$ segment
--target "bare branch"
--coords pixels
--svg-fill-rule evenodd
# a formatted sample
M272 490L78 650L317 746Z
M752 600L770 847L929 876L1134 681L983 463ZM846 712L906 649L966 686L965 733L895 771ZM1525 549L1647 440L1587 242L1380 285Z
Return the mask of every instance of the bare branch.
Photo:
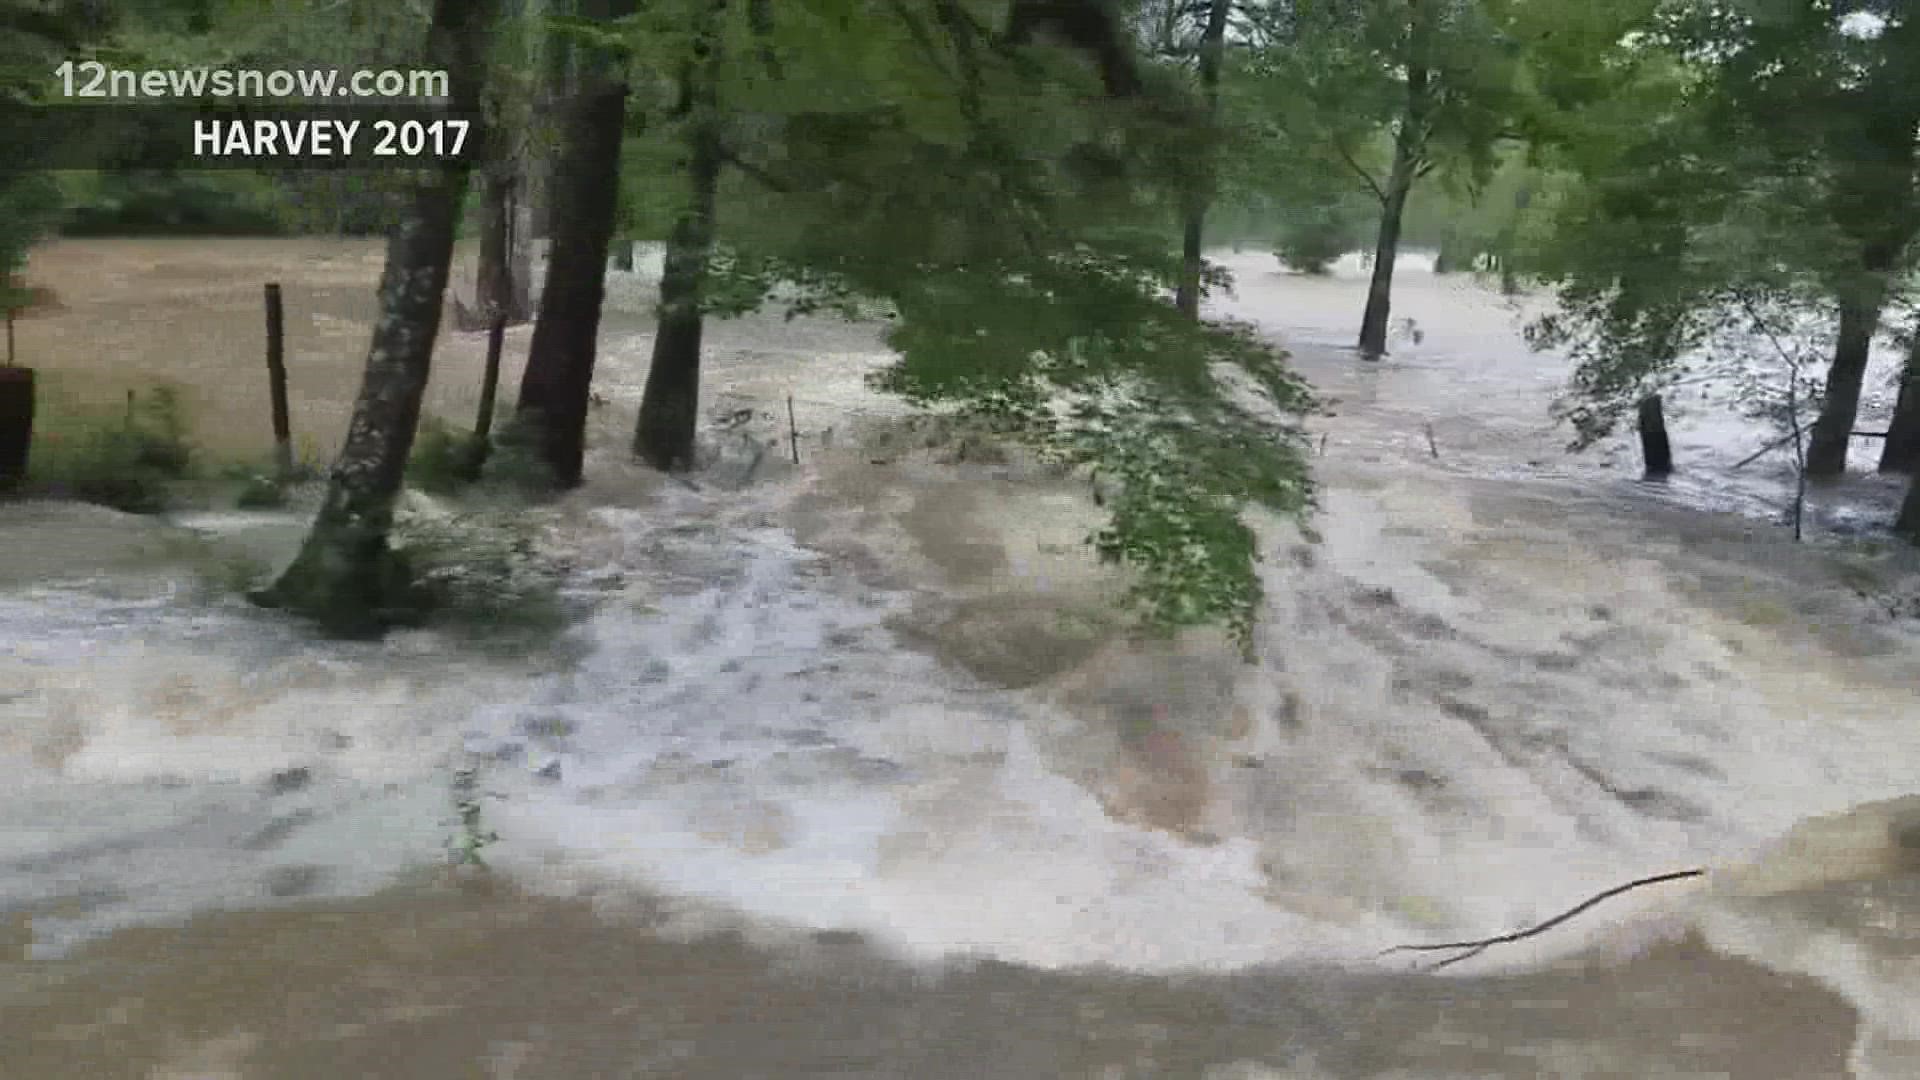
M1458 955L1431 964L1423 970L1433 972L1478 955L1495 945L1511 943L1533 937L1562 924L1606 900L1635 889L1671 881L1703 876L1708 872L1703 867L1642 878L1609 889L1546 921L1520 931L1478 940L1422 945L1403 945L1383 950L1380 956L1406 951L1433 951L1466 950Z
M720 155L723 161L751 179L772 191L779 194L795 194L800 187L788 179L776 175L764 168L746 160L731 147L723 145Z
M1363 180L1382 204L1387 202L1387 194L1370 172L1363 167L1352 155L1341 140L1336 138L1331 140L1335 149L1344 162Z

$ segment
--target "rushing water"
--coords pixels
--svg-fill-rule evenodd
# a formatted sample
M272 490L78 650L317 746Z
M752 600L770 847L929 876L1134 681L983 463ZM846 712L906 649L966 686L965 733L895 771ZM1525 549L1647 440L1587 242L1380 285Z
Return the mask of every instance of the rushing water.
M1682 414L1675 442L1694 479L1649 492L1613 446L1567 460L1544 412L1565 370L1519 344L1513 306L1463 280L1406 271L1396 306L1421 332L1376 366L1343 352L1364 281L1295 279L1248 254L1227 310L1280 334L1335 407L1318 425L1323 544L1267 527L1270 602L1254 666L1207 638L1143 647L1116 638L1107 611L1120 582L1079 545L1096 514L1079 485L1018 461L971 459L861 386L880 354L870 328L746 319L718 335L709 404L757 412L694 490L597 456L590 487L539 518L597 606L552 654L507 659L423 632L375 646L336 646L193 588L191 569L232 549L284 556L301 525L298 515L190 515L166 527L76 507L9 508L0 530L23 557L0 596L1 912L15 912L25 958L0 1004L3 1075L779 1076L1823 1076L1919 1076L1920 806L1910 799L1920 746L1915 637L1880 600L1912 568L1897 554L1793 546L1766 518L1779 476L1725 471L1758 437ZM1484 935L1536 923L1619 881L1699 865L1708 876L1626 895L1559 928L1427 977L1385 946ZM451 769L478 767L499 886L483 896L409 879L446 849ZM615 310L603 355L601 445L618 448L650 343L644 318ZM784 403L795 393L804 465L786 461ZM471 372L470 342L445 347L442 382ZM614 304L642 311L641 280L616 283ZM235 907L178 931L124 930ZM1714 516L1686 506L1707 499L1761 516Z

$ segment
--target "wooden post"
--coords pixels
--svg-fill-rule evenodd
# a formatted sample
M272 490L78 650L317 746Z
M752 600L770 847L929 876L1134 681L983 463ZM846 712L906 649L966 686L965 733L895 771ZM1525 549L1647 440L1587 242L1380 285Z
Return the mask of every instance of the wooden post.
M35 370L9 365L0 369L0 491L4 491L24 481L26 475L35 409Z
M275 443L275 461L279 479L285 481L293 475L293 463L289 413L284 360L284 326L281 288L278 283L267 283L264 288L267 339L266 360L268 369L273 431Z
M504 335L509 315L503 306L496 306L491 314L479 403L469 455L460 467L468 480L477 480L490 451L490 433L496 408L497 392L504 341Z
M1671 474L1673 467L1671 447L1664 420L1663 405L1660 395L1654 394L1642 399L1638 407L1638 426L1647 478L1662 478Z
M798 435L792 395L787 394L787 408L789 413L790 431L790 441L792 461L793 465L800 465L800 460L798 446Z

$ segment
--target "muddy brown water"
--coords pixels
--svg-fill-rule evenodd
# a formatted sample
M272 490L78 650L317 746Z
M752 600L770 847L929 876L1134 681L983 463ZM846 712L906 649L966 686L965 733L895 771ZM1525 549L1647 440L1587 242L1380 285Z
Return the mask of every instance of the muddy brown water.
M1073 485L951 459L890 427L862 442L846 401L793 375L803 360L873 349L873 328L743 321L716 332L710 401L766 408L796 386L809 437L805 467L765 466L777 482L804 485L782 523L850 579L920 590L889 622L901 641L988 687L1013 688L1065 713L1113 723L1059 730L1041 750L1114 819L1204 847L1237 830L1262 837L1274 875L1272 902L1344 925L1375 905L1505 911L1526 891L1540 918L1581 899L1543 844L1555 837L1637 857L1634 828L1699 829L1736 809L1767 834L1804 820L1787 761L1756 767L1791 718L1831 713L1834 735L1920 766L1897 732L1914 709L1912 639L1866 612L1852 584L1897 573L1887 557L1791 547L1762 523L1629 499L1582 472L1488 479L1473 474L1477 458L1547 453L1557 437L1501 394L1538 404L1547 377L1497 367L1499 301L1409 275L1403 307L1475 360L1456 384L1406 349L1401 371L1361 371L1304 332L1302 369L1348 395L1324 461L1329 545L1291 553L1326 570L1325 593L1288 594L1269 648L1294 668L1292 696L1246 699L1213 652L1136 650L1113 642L1108 605L1118 584L1072 553L1086 515ZM93 882L166 839L132 829L35 857L33 872L69 887L0 909L0 1078L206 1078L945 1077L1463 1080L1467 1078L1918 1077L1920 882L1914 806L1887 802L1808 822L1772 854L1671 894L1670 913L1493 975L1467 965L1435 977L1360 956L1343 965L1253 960L1233 971L1166 971L1149 921L1108 965L967 960L966 953L1047 953L995 910L1003 894L1033 902L1028 883L983 872L959 879L982 918L977 951L937 920L898 929L911 942L948 933L943 963L908 955L881 927L797 927L635 886L569 885L577 866L501 846L516 872L489 877L418 871L367 895L261 905L236 895L185 920L171 912L49 958L35 948L56 921L114 899ZM65 306L22 322L22 348L74 399L115 404L132 378L180 384L213 449L249 455L266 446L258 284L279 279L288 292L296 428L325 448L343 427L364 349L379 245L328 241L92 241L47 246L28 268ZM181 530L68 508L8 507L5 535L35 552L1 579L9 593L75 571L126 578L199 555ZM1487 856L1481 848L1388 844L1334 789L1382 772L1392 791L1483 847L1482 832L1533 860L1484 874L1392 863ZM644 370L646 281L615 282L599 437L617 448ZM1259 277L1248 258L1240 308L1311 328L1364 285ZM1718 697L1746 703L1745 757L1647 737ZM159 746L81 727L31 744L50 772L90 761L94 777ZM691 520L683 543L645 549L698 588L728 575L719 524ZM470 408L479 341L444 338L430 407L459 421ZM602 453L581 503L660 508L659 485ZM211 811L176 823L272 852L310 819L279 811L242 830ZM1480 746L1403 747L1391 724L1361 731L1368 709L1446 718L1424 737ZM262 889L295 898L329 873L296 861L273 867ZM1445 459L1433 461L1419 434L1420 409L1439 410ZM1402 879L1464 884L1437 900L1381 884ZM408 718L386 699L357 738ZM1553 812L1576 824L1533 834L1524 817ZM278 521L260 549L282 550L298 530ZM1192 942L1171 920L1161 927L1170 957ZM1641 755L1603 753L1610 725ZM238 873L245 863L210 861L177 872ZM778 816L758 849L779 851ZM1807 756L1810 772L1852 767ZM602 535L614 547L662 538ZM53 835L66 822L15 822Z

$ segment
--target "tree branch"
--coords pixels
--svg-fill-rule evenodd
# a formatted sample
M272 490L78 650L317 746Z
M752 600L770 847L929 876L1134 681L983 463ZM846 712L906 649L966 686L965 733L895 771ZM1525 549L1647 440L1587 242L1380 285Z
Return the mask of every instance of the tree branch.
M1465 950L1458 955L1433 963L1423 970L1433 972L1478 955L1495 945L1511 943L1533 937L1562 924L1606 900L1638 888L1671 881L1703 876L1708 872L1703 867L1646 877L1611 888L1554 917L1536 925L1519 931L1477 940L1423 945L1403 945L1383 950L1379 956L1406 951L1432 951Z
M766 169L744 159L732 147L723 145L720 152L721 160L761 185L778 194L795 194L800 190L799 186L790 180L778 176Z
M1382 204L1387 203L1387 194L1369 171L1364 168L1352 155L1341 140L1336 138L1331 140L1335 149L1344 162L1363 180Z

